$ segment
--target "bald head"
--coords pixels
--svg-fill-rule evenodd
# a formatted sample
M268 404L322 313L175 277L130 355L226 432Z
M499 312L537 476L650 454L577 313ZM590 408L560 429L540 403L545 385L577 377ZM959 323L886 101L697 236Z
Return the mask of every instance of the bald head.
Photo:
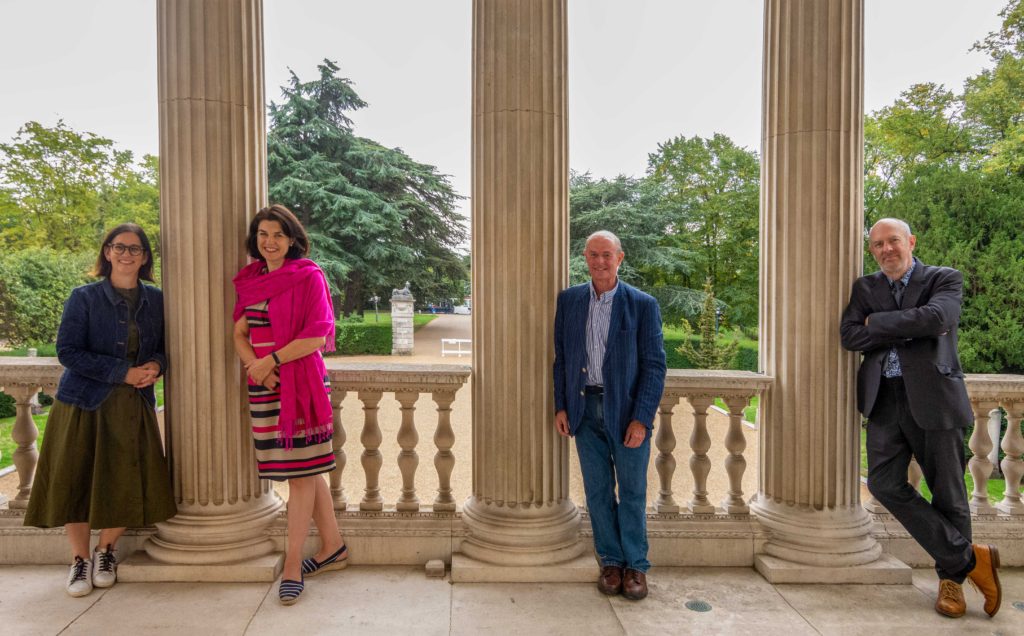
M909 225L903 220L892 218L884 218L877 221L871 228L869 234L869 250L883 272L891 280L896 280L902 277L910 267L913 261L912 253L916 245L916 238L911 232Z

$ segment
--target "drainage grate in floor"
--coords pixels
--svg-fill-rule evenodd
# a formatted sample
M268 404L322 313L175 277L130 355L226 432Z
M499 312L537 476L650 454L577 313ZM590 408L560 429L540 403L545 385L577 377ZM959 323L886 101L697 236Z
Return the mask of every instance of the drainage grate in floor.
M707 612L712 610L712 606L708 602L700 600L692 600L685 603L685 607L691 611L702 612Z

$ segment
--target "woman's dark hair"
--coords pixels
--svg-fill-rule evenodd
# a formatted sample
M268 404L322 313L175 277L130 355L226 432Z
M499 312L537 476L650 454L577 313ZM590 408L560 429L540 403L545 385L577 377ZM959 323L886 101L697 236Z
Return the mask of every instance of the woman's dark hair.
M105 251L114 241L117 236L124 233L133 233L138 237L144 250L143 254L147 257L146 261L139 270L139 279L153 282L152 271L153 264L152 253L149 240L144 230L138 225L134 223L122 223L109 231L103 241L95 264L90 274L94 276L109 278L112 270L112 265L105 257Z
M263 221L275 221L280 224L285 235L293 241L286 255L286 259L295 259L305 257L309 251L309 243L307 235L300 221L289 209L280 204L274 204L258 211L249 224L246 246L248 254L255 259L265 261L264 257L260 254L257 243L258 225Z

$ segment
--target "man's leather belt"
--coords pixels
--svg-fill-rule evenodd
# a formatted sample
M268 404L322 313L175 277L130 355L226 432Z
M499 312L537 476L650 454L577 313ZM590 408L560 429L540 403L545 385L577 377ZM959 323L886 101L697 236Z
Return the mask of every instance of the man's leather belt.
M589 385L585 387L585 393L592 395L603 395L603 386L593 386Z

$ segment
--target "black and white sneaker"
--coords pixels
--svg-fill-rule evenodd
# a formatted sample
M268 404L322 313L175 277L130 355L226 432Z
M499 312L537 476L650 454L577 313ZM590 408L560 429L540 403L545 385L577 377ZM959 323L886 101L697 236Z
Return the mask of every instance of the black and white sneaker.
M93 588L91 567L93 563L89 560L84 560L76 555L74 563L70 567L66 590L69 595L73 597L81 597L89 594Z
M93 555L93 560L92 582L95 587L102 588L107 588L111 587L116 583L117 577L117 562L114 550L109 543L104 551L101 552L98 545Z

